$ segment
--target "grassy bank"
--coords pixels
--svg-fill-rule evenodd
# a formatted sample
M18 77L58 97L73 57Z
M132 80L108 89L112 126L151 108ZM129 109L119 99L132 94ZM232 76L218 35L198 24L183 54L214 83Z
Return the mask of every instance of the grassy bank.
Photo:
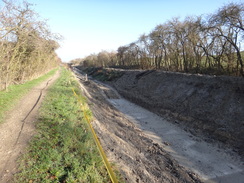
M29 90L43 81L54 75L57 70L58 69L55 69L38 78L28 82L24 83L25 84L13 85L9 86L7 91L0 91L0 123L3 121L6 111L10 110L22 96L28 92Z
M69 71L63 69L60 77L55 84L50 87L48 94L45 99L40 110L40 116L37 125L38 132L31 142L28 151L20 160L20 172L15 177L15 182L54 182L67 182L71 183L80 182L110 182L106 169L104 165L94 142L92 136L84 119L84 111L81 111L79 103L73 94L72 87L78 95L83 101L85 100L80 94L80 90L78 84ZM91 117L91 113L87 107L85 112Z

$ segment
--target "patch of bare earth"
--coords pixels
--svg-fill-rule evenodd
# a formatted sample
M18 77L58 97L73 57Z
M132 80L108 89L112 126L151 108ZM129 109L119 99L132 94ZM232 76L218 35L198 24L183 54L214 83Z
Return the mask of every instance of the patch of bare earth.
M187 129L188 125L182 125L179 120L168 116L158 115L130 102L119 95L117 91L112 87L100 82L93 80L85 81L82 75L74 70L80 80L82 89L89 100L91 108L96 119L93 123L94 127L107 154L111 161L116 163L127 182L193 182L220 183L243 183L244 175L244 169L242 159L237 153L223 145L218 141L208 142L200 135L196 136ZM144 89L133 90L133 83L129 77L123 78L125 83L115 87L127 87L124 91L128 93L127 97L134 96L132 97L142 98L150 94L150 89L154 92L150 87ZM155 101L152 96L148 101L155 104L162 103L168 98ZM149 84L152 88L154 84L152 80L139 86ZM153 97L165 96L160 93ZM146 95L140 95L139 91L143 91Z
M114 162L122 174L126 182L147 182L154 183L158 182L171 183L183 183L187 182L191 183L202 182L195 173L187 170L176 161L157 143L156 143L145 135L141 129L137 128L135 124L126 118L124 114L119 111L108 102L107 98L115 98L118 96L113 91L100 87L93 81L81 81L81 86L85 94L89 100L90 106L96 119L93 122L93 126L110 161Z
M0 125L0 182L2 183L11 182L12 177L17 171L18 165L16 161L19 156L25 152L25 149L28 143L31 138L35 133L35 126L34 122L36 121L40 105L47 92L48 87L59 77L59 72L57 72L53 77L48 79L32 89L27 95L22 98L19 102L12 110L8 112L7 116L4 121L4 123Z

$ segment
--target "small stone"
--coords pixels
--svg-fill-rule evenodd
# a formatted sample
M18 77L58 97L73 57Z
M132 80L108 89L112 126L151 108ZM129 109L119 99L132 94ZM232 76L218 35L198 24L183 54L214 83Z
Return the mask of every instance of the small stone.
M168 142L164 142L165 145L169 146L170 144Z

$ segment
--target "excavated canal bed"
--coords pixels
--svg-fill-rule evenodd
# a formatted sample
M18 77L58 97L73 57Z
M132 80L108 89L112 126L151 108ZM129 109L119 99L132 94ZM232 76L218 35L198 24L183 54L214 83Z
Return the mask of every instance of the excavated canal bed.
M80 80L82 90L87 97L96 120L94 120L93 125L108 156L111 161L115 163L127 182L219 182L223 183L227 182L240 183L244 180L243 165L242 158L228 146L223 149L223 143L215 143L195 135L187 128L183 127L182 122L167 115L163 116L154 113L125 99L112 87L94 80L85 81L82 75L76 72L77 76ZM114 84L118 87L118 82Z

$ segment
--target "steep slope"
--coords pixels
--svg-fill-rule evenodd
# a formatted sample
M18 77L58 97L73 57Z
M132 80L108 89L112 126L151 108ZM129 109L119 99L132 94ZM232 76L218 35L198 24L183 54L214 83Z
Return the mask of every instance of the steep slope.
M122 96L160 115L167 115L179 120L175 121L184 125L186 129L191 131L196 134L202 134L210 140L215 139L238 150L240 154L243 154L244 146L243 142L244 138L244 79L240 78L220 76L209 76L195 75L158 71L123 71L125 72L122 77L113 82L114 86Z

